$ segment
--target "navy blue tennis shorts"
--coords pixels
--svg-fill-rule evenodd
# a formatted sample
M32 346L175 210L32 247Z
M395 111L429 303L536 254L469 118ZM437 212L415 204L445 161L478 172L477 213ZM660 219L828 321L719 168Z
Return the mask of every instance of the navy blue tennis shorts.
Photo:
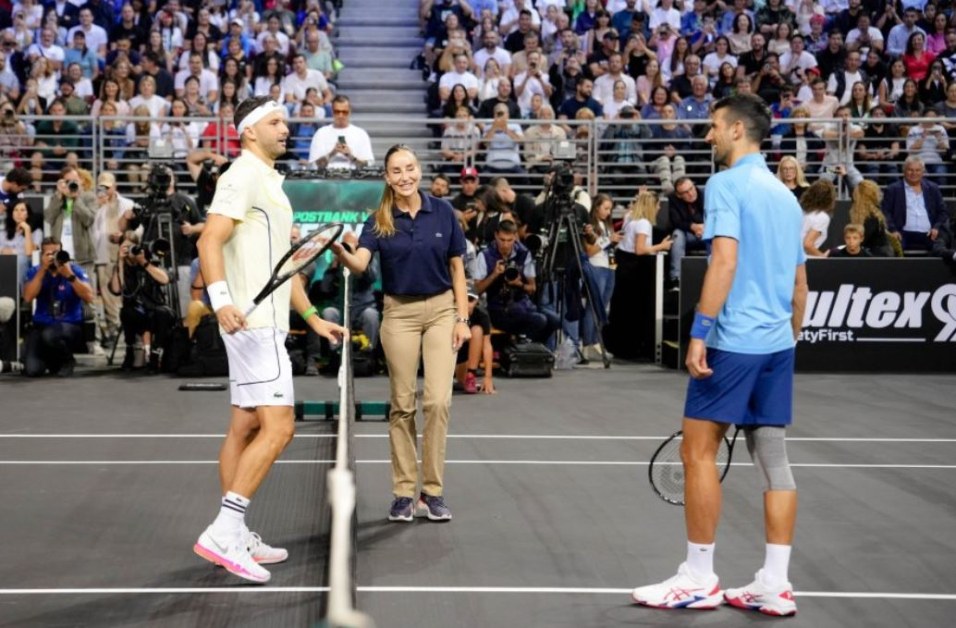
M744 354L707 348L707 361L714 374L702 380L691 379L688 388L684 412L685 417L745 426L784 426L792 423L794 356L794 348L770 354Z

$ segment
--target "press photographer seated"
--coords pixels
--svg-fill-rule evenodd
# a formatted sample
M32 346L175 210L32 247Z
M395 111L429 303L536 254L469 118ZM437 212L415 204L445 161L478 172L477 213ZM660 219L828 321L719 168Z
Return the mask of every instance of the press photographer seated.
M529 250L517 240L518 230L514 221L504 220L497 225L494 240L476 257L474 273L476 279L475 288L478 294L487 293L489 312L493 326L508 333L526 336L534 341L545 342L560 324L556 316L549 316L536 305L531 298L536 292L534 259Z
M30 303L36 300L36 306L33 318L33 328L26 337L24 374L33 377L41 376L47 371L62 377L72 376L75 361L72 350L83 345L83 303L91 303L95 296L89 280L82 267L70 261L69 253L61 250L60 241L50 236L41 242L40 264L29 268L23 290L24 301Z
M150 246L141 246L138 234L128 230L120 246L118 260L110 279L109 289L112 294L123 297L120 317L126 344L126 352L122 366L123 370L132 370L134 361L134 347L137 335L142 335L145 352L149 356L149 370L157 373L175 318L173 312L166 304L164 288L170 280L166 271L151 260L164 256L169 251L168 242L159 239Z

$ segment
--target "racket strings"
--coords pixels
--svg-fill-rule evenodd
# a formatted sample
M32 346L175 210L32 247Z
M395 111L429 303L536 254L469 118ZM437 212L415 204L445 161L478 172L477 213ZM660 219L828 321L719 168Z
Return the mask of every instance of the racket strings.
M685 501L685 474L680 452L681 448L682 437L676 436L667 440L655 454L650 463L649 474L652 485L663 500L676 505L683 505ZM722 480L728 470L731 456L731 449L725 437L720 443L716 457L716 466L718 473L718 477Z

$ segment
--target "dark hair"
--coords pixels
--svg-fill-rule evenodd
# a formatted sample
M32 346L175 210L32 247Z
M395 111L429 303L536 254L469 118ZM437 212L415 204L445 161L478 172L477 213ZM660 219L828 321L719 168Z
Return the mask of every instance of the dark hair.
M29 204L23 199L15 199L11 198L9 203L6 207L5 228L8 240L13 240L16 234L16 225L13 218L13 210L20 204L24 204L27 210L27 217L26 221L29 225L33 217L33 213Z
M61 240L53 236L48 236L43 238L40 244L40 248L51 245L62 246Z
M27 187L33 183L33 176L28 169L20 167L15 167L8 172L5 177L5 180L16 185Z
M333 105L337 103L341 104L342 103L347 104L351 106L349 97L342 94L338 94L332 98L331 104Z
M768 136L771 122L771 113L765 102L758 95L739 93L719 99L713 106L713 112L724 110L725 120L729 123L741 122L744 126L748 140L758 144Z
M495 232L504 234L515 235L518 233L518 226L514 221L510 220L503 220L498 223L496 227Z
M825 179L819 179L803 192L800 198L799 202L804 212L821 211L832 214L836 200L836 189L832 182Z
M433 176L433 182L436 180L444 180L447 184L451 185L451 182L448 176L443 173L439 173Z
M269 96L258 96L245 99L236 107L234 114L234 124L237 128L244 119L253 111L264 104L272 100Z

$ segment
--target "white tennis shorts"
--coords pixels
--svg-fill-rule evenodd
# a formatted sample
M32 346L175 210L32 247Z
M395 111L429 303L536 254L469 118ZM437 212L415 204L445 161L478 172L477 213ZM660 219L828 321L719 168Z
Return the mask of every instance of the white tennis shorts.
M273 328L256 328L222 335L228 356L231 404L242 408L251 408L261 406L294 406L294 395L291 363L285 347L286 332Z

